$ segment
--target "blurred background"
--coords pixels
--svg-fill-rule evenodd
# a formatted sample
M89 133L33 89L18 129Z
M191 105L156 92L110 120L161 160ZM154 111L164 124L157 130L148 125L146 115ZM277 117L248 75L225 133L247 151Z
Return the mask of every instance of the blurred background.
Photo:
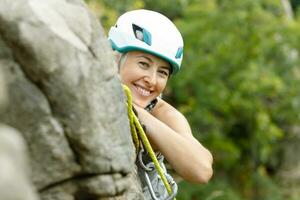
M208 184L204 185L191 184L179 179L179 200L300 200L300 60L299 56L300 44L300 0L159 0L86 0L89 7L98 17L107 33L119 15L126 11L139 8L144 8L158 11L172 19L182 33L185 43L183 64L180 73L171 79L163 97L181 111L188 119L192 127L194 136L211 151L214 157L214 177Z

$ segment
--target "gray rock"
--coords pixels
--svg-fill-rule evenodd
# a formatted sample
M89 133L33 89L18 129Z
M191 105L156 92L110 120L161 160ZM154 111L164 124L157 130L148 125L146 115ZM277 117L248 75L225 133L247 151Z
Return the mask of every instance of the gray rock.
M7 95L6 87L2 71L0 68L0 112L1 112L3 108L6 103L6 93ZM0 52L1 50L1 45L0 47Z
M32 184L29 180L28 172L29 173L28 167L27 152L24 140L21 136L16 130L2 124L0 124L0 164L1 168L0 173L0 189L1 199L6 200L37 200L38 198Z
M28 146L30 160L31 178L42 199L67 199L136 199L140 191L139 184L134 175L134 151L131 139L124 97L121 85L117 75L116 65L113 61L112 53L102 29L95 17L90 14L83 2L76 0L0 0L0 66L7 81L7 105L0 114L0 121L20 130Z

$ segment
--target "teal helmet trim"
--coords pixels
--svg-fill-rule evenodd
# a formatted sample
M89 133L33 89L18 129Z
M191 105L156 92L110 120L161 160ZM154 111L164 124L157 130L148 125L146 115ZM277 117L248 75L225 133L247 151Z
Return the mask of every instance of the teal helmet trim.
M126 53L126 52L138 50L139 51L143 51L147 53L149 53L161 58L169 63L170 63L172 69L171 70L172 74L176 74L179 71L180 67L177 63L165 56L154 51L149 50L149 49L136 46L127 46L120 48L111 40L109 40L111 44L113 50L116 50L121 53Z

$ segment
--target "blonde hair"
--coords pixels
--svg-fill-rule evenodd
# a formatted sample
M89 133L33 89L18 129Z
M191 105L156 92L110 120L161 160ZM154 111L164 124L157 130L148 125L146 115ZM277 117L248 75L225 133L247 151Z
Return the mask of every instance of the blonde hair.
M122 65L123 65L127 58L127 51L126 53L122 53L119 58L118 63L118 70L119 72Z

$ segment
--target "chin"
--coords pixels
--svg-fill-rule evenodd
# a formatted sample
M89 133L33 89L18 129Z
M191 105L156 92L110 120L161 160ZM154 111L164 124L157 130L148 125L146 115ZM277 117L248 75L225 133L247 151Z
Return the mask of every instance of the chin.
M148 102L136 100L133 100L133 103L143 108L144 108L150 103Z
M135 104L142 108L144 108L149 104L146 103L134 102Z

